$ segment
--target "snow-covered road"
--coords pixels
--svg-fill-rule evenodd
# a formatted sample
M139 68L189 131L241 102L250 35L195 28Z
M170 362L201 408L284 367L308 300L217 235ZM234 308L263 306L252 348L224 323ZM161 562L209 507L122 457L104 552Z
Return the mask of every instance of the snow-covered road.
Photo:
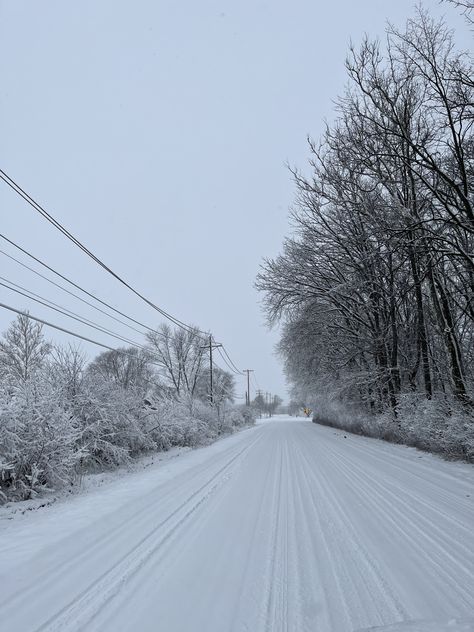
M20 521L3 521L0 531L0 630L19 632L51 630L117 632L265 632L342 632L414 619L444 620L474 616L474 473L470 465L445 462L414 450L349 435L304 421L282 418L274 422L260 424L208 447L182 455L166 465L125 478L109 486L40 511Z

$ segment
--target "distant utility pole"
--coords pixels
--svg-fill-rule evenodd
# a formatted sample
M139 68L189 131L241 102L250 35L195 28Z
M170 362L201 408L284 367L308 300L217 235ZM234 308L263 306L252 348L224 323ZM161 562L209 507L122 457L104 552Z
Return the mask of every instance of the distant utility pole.
M250 373L255 371L249 369L245 369L243 372L247 374L247 386L246 401L246 405L250 407Z
M220 347L222 347L222 344L214 343L212 341L212 335L209 335L209 344L204 346L199 347L202 349L209 349L210 365L210 402L212 406L214 401L213 390L213 349Z

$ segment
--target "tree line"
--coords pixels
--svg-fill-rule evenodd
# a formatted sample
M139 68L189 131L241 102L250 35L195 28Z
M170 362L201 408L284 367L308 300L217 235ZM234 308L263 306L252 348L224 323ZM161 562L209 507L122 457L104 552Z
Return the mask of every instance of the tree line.
M474 297L474 79L472 54L456 48L454 36L444 21L437 21L421 8L402 30L388 25L384 43L367 37L359 48L351 47L346 62L348 85L338 101L335 121L327 126L320 142L309 141L310 173L292 170L298 195L292 215L293 233L285 241L282 254L264 262L256 286L265 294L265 307L270 323L283 322L279 348L296 400L312 399L318 420L430 449L473 457L474 453L473 409Z
M21 314L0 339L0 501L30 498L38 493L74 483L83 473L118 466L143 453L155 450L167 450L174 446L194 446L208 442L241 426L254 423L252 410L234 405L235 387L233 376L216 366L213 371L213 401L211 406L209 387L209 363L199 330L172 329L166 325L148 333L146 345L105 351L90 362L78 347L53 345L45 339L41 325Z

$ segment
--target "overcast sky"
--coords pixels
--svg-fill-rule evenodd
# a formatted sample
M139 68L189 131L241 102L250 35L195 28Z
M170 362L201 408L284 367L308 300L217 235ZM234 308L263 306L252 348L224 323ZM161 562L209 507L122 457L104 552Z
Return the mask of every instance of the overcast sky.
M0 165L89 248L148 297L179 318L213 332L240 368L253 368L260 388L286 396L283 372L274 352L277 332L268 332L253 283L263 257L276 256L288 231L288 210L295 194L285 162L304 168L308 153L305 136L318 137L346 80L343 65L349 40L359 43L365 33L382 36L386 19L400 25L414 12L413 0L315 0L269 1L83 0L74 3L61 0L0 0L1 128ZM158 315L114 281L0 182L1 232L99 296L151 326L159 323ZM1 275L124 334L128 331L33 277L0 253ZM115 346L114 341L0 288L0 300ZM432 0L424 4L437 15L446 14L449 24L459 31L458 43L467 48L470 34L455 10ZM4 331L12 315L1 310L0 327ZM66 340L59 333L46 332L53 340ZM16 256L14 249L0 242L1 249ZM96 350L84 344L90 354Z

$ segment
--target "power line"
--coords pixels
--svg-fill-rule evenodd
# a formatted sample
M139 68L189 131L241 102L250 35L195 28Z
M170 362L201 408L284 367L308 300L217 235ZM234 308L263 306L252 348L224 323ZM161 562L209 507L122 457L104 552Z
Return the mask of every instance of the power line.
M120 348L116 348L65 328L33 315L29 312L23 311L8 305L0 303L0 307L35 321L43 325L57 330L105 349L134 358L137 358L134 354L126 349ZM146 352L150 358L154 357L158 357L152 350L131 341L124 339L117 335L109 334L130 344L135 348ZM149 359L149 363L160 368L163 368L162 364ZM2 282L0 285L4 285Z
M256 390L260 390L260 387L257 380L254 372L251 377L254 382L256 389Z
M206 332L200 330L185 323L167 312L151 301L132 286L108 266L71 233L42 206L35 200L16 182L4 171L0 169L0 178L15 192L45 219L50 223L69 240L107 272L142 300L175 325L189 332L195 332L203 336L207 336ZM49 269L62 278L104 305L123 316L129 320L149 330L153 330L147 326L124 314L91 294L59 273L46 266ZM225 348L223 350L236 373L241 373L233 361ZM16 246L12 241L3 236L2 237ZM44 264L34 257L33 258L44 266Z
M0 282L0 285L10 290L31 300L78 322L108 335L144 351L145 347L107 329L99 325L81 317L70 310L63 308L52 302L20 286L9 281L6 281L17 288L12 287L6 283ZM6 280L2 276L0 279Z
M60 232L107 272L132 292L156 311L182 329L193 332L194 328L173 316L158 306L142 294L115 272L93 253L58 221L51 215L9 176L4 171L0 169L0 178L14 191L45 219L50 223ZM198 330L197 330L201 335L206 333Z
M54 274L99 303L130 321L146 329L151 332L155 332L154 329L129 316L93 294L76 283L41 260L30 252L2 234L0 232L0 237L5 241L29 257Z
M89 325L102 331L134 346L141 347L140 345L122 336L118 336L113 332L89 319L79 315L75 312L25 288L4 277L0 277L1 279L32 296L23 295L32 300L36 300L34 297L67 312L80 319L79 322ZM86 300L27 265L11 255L0 249L0 253L12 260L19 265L30 271L54 286L101 313L138 333L143 335L143 332L139 330ZM115 311L114 307L109 305L68 279L39 259L5 236L0 233L0 237L42 265L84 292L104 304ZM221 352L221 347L217 347L219 352L228 369L235 374L242 374L236 367L225 348L222 348L225 354L232 364L232 367ZM165 337L162 333L152 329L145 325L141 325L145 328L159 335ZM12 287L4 286L8 289L15 291ZM125 317L130 319L132 317L125 315Z
M19 265L45 280L49 283L58 288L99 312L140 334L144 333L122 320L117 318L111 314L102 309L59 284L17 259L11 255L0 249L0 253L14 261Z
M52 273L114 312L119 314L132 322L136 323L145 329L159 336L166 337L163 333L157 331L124 313L77 284L73 281L53 268L49 265L18 244L4 235L0 233L0 237L5 241ZM126 322L109 313L49 278L0 248L0 253L24 268L71 296L106 316L142 335L144 332L139 330ZM80 319L79 322L87 324L134 346L138 348L142 348L140 345L122 336L118 336L106 328L66 308L7 279L0 277L8 283L32 295L30 296L23 295L38 302L33 296L71 314ZM243 373L238 370L224 346L222 348L226 357L221 354L221 347L217 348L228 369L235 374L241 375ZM12 287L8 287L9 290L15 291Z
M0 303L0 308L2 308L26 317L48 327L50 327L57 330L100 347L134 357L133 355L125 350L118 349L92 339L47 321L34 316L27 312L15 308L2 303Z
M47 304L46 302L53 303L47 299L43 299L46 303L8 285L0 281L0 285L19 294L72 319L87 325L97 330L107 334L138 349L149 353L152 358L155 354L151 350L97 325L94 324L76 315L71 315L59 308ZM133 354L123 349L118 349L106 344L97 341L88 337L35 316L28 312L23 311L8 305L0 303L0 307L7 310L26 317L45 326L52 328L105 349L135 358ZM152 365L162 368L162 364L151 361ZM223 370L214 360L214 364L223 371ZM227 395L233 395L227 391ZM239 396L233 396L239 399ZM26 289L25 292L30 292Z
M235 370L227 360L226 358L221 351L221 348L223 349L223 347L217 347L220 356L230 371L236 374L242 375L243 374L239 371Z
M222 350L228 359L232 366L233 366L236 373L242 374L242 371L238 369L228 353L224 345L222 346Z

